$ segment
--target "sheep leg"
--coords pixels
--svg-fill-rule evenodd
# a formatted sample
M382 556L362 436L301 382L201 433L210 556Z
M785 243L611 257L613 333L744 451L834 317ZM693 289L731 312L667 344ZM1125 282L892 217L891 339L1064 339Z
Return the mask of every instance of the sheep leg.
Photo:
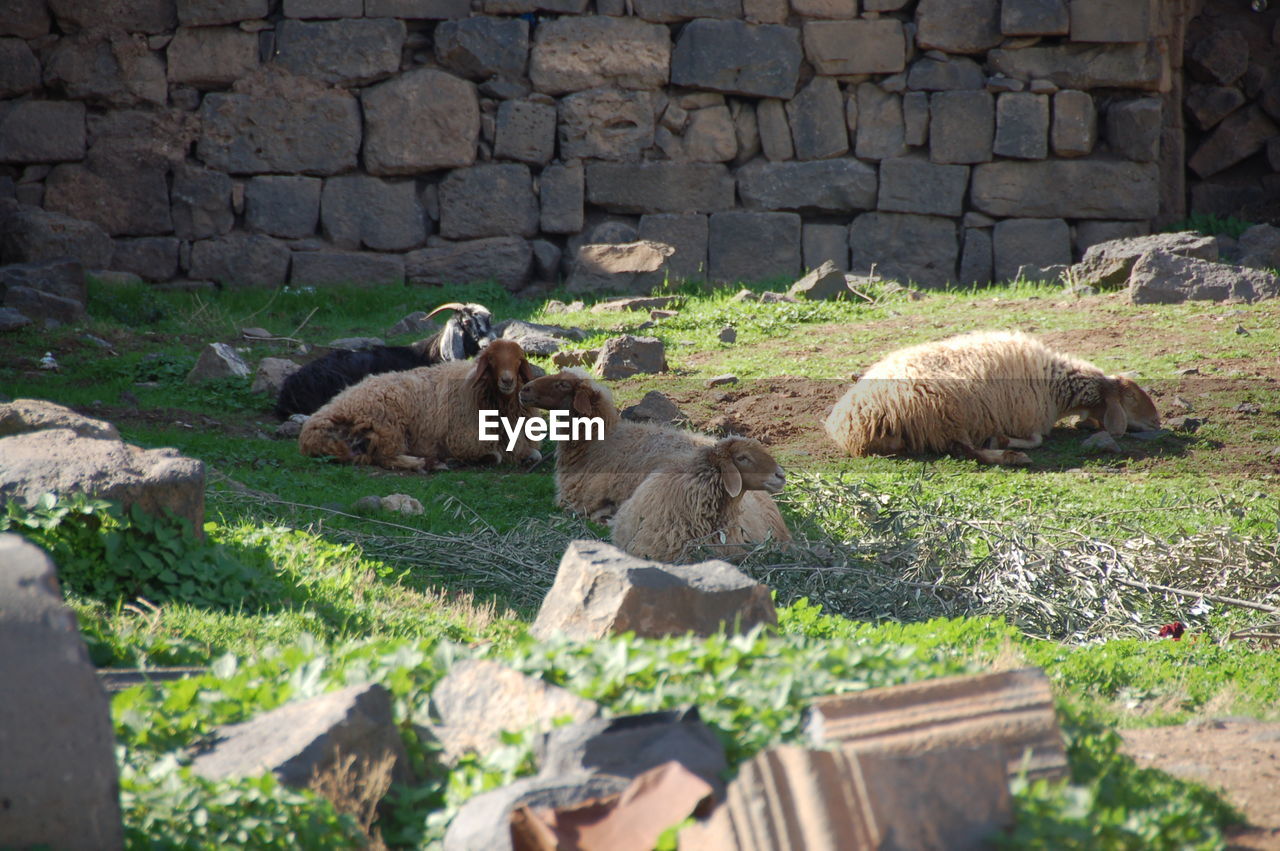
M1043 442L1043 435L1034 432L1029 438L1021 438L999 435L991 438L986 445L988 449L1031 449L1040 447Z
M976 461L983 464L1005 466L1026 466L1031 464L1031 459L1023 453L1011 450L993 449L979 449L964 441L955 441L952 445L952 452L960 457Z

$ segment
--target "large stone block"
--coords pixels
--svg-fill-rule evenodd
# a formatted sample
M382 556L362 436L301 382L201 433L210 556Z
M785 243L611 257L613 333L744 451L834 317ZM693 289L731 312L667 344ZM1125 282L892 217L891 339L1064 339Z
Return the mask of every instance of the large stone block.
M41 163L82 160L86 153L86 109L83 103L55 101L24 100L10 103L0 103L0 163Z
M163 58L149 49L146 35L112 31L88 31L59 39L43 57L45 86L63 92L68 98L88 101L96 105L119 107L142 105L164 106L167 100L167 85Z
M740 169L737 176L742 205L749 209L772 210L788 210L813 214L831 213L835 214L875 209L877 194L877 172L875 168L851 157L832 160L805 162L771 163L757 160Z
M245 224L250 230L276 237L299 239L313 236L318 221L323 180L315 177L272 175L251 178L245 186Z
M987 91L939 91L931 95L930 114L931 139L930 158L935 163L971 164L988 162L992 159L994 139L995 110L993 97Z
M37 262L73 257L89 269L110 269L114 250L113 243L104 230L96 224L41 209L27 208L11 213L0 230L0 262L9 263Z
M963 212L963 203L968 184L969 166L936 164L921 156L913 156L883 160L880 164L879 194L876 209L883 211L948 216L960 216Z
M242 31L237 27L183 27L178 29L166 50L168 78L170 82L188 85L198 88L215 88L228 86L256 69L259 64L258 38L256 34Z
M6 846L115 851L123 847L118 778L110 708L77 627L75 614L62 601L55 563L38 547L13 534L0 535L0 597L6 601L0 619L0 682L4 682L6 698L0 702L0 748L4 752L5 770L0 772L0 799L6 803L0 829Z
M255 94L211 93L204 97L200 111L202 133L196 145L197 156L208 166L234 174L282 173L335 174L356 167L361 135L360 107L354 97L342 90L317 88L294 91L290 82L282 80L276 88ZM402 104L399 111L402 118L413 109Z
M1122 3L1116 3L1109 0L1070 0L1069 7L1070 39L1076 42L1144 42L1154 35L1155 14L1150 0L1132 0Z
M371 18L324 21L285 20L277 24L274 62L293 73L346 87L364 85L388 77L399 69L402 49L406 35L405 23L392 18Z
M849 141L843 112L844 102L839 85L834 79L827 77L816 77L786 104L796 160L818 160L842 156L849 152Z
M468 166L474 162L480 129L479 103L475 87L472 83L434 69L419 69L361 91L365 119L364 158L367 171L377 175L415 174L427 170Z
M904 141L907 146L915 148L927 145L928 141L930 106L930 97L927 92L919 91L909 91L902 95L903 122L904 128Z
M73 33L83 30L117 29L132 32L155 34L172 30L176 20L175 8L172 0L48 0L48 6L63 33ZM7 15L11 4L6 3L3 11Z
M989 52L987 59L990 70L1019 79L1045 78L1063 89L1125 88L1157 91L1164 81L1167 70L1167 60L1156 44L1152 43L1102 45L1082 44L1045 45L1014 49L999 48Z
M680 142L681 158L697 162L726 162L735 159L738 153L737 134L731 111L727 106L713 105L692 111Z
M993 281L993 247L991 230L983 228L965 228L958 278L960 285L987 285Z
M671 23L695 19L736 19L742 17L742 0L635 0L634 4L636 16L648 21L663 23Z
M576 161L570 164L553 163L542 170L539 182L540 228L544 233L573 234L582 231L584 220L585 173L581 163Z
M275 287L286 283L291 253L285 245L269 237L253 234L233 233L214 239L198 241L192 244L189 274L194 279L216 281L227 287Z
M421 246L427 237L427 218L412 180L384 180L376 177L355 174L331 177L325 180L321 200L321 226L326 239L338 247L353 250L365 247L378 251L403 251Z
M430 285L465 284L492 280L513 291L518 290L528 283L533 265L532 248L527 240L517 237L504 236L461 242L452 242L434 237L428 241L428 246L405 255L406 275L409 283Z
M438 25L434 34L434 50L437 61L443 66L463 76L477 80L485 80L494 76L512 79L523 78L529 53L529 22L520 18L474 17L459 21L446 21Z
M1049 96L1027 92L1006 92L999 95L996 102L996 128L992 151L999 156L1022 159L1044 159L1048 153L1049 125L1050 113Z
M14 38L0 38L0 99L12 98L39 88L42 80L40 63L25 41Z
M364 14L364 0L283 0L282 11L285 18L315 19L346 18L358 18Z
M616 163L597 161L586 164L586 195L590 203L616 213L711 212L733 209L734 204L734 179L724 165L717 163L684 163L659 161L630 163Z
M241 21L265 18L269 12L270 0L176 0L178 23L187 26L207 26L223 24L235 24Z
M172 233L173 224L168 205L167 170L162 166L133 164L126 159L114 158L85 166L78 164L57 165L46 180L44 205L47 209L79 219L95 222L113 236L125 235L138 236Z
M638 160L643 150L654 145L654 121L652 97L649 92L606 87L587 90L566 96L559 101L559 130L560 154L564 159L587 158L617 160Z
M1246 103L1246 98L1241 90L1233 86L1215 86L1193 83L1187 87L1183 105L1187 113L1201 130L1208 130Z
M740 21L704 20L691 21L682 29L671 55L671 80L673 84L734 94L789 99L795 94L803 54L798 33L791 27L747 24Z
M372 17L393 17L405 19L449 20L467 18L471 12L471 0L365 0L365 15Z
M857 274L870 274L873 270L884 278L906 284L910 282L932 287L941 287L955 280L959 249L956 225L951 219L908 214L872 212L858 216L850 226L851 271Z
M539 230L539 207L533 191L532 178L528 167L522 164L486 164L452 171L440 184L440 235L447 239L472 239L496 236L532 236Z
M1162 110L1160 99L1149 97L1136 99L1112 102L1106 112L1106 137L1112 152L1127 159L1139 162L1155 162L1159 159Z
M545 103L523 100L507 100L502 102L498 109L495 132L494 157L503 160L514 160L537 166L547 164L555 154L556 130L556 107Z
M837 76L864 74L896 73L905 69L907 46L902 23L892 17L874 20L822 21L807 21L803 27L803 41L806 58L812 63L817 74Z
M188 240L202 239L228 233L236 223L232 205L232 181L226 174L191 164L183 164L175 168L171 193L173 229L177 237Z
M906 155L905 127L901 96L895 93L886 92L875 84L863 82L858 85L856 91L856 101L851 101L851 109L856 102L856 114L855 152L859 159L880 160Z
M0 16L0 35L11 35L26 39L34 39L49 33L51 22L46 0L4 0L4 14Z
M801 272L801 217L794 213L732 211L712 214L709 221L709 279L719 283L760 282L785 278L793 281Z
M913 62L910 67L907 78L907 89L918 91L978 90L985 88L986 78L981 67L977 62L966 57L941 54L925 55Z
M529 62L529 78L538 91L557 95L611 84L626 89L654 90L668 84L671 61L671 44L669 30L664 26L629 18L587 17L579 18L566 17L541 23L536 29Z
M996 223L993 229L994 277L995 281L1010 281L1022 276L1029 280L1048 281L1057 277L1057 272L1049 267L1070 265L1072 259L1069 227L1064 219L1005 219Z
M483 10L486 14L532 14L540 11L568 15L582 15L586 10L589 0L482 0Z
M88 319L83 303L56 294L18 285L8 285L4 292L3 304L6 309L14 311L31 320L42 322L47 326L81 323Z
M143 237L116 240L111 266L112 270L128 272L150 281L167 281L177 274L178 266L179 240L175 237Z
M402 286L405 282L405 258L399 255L363 252L327 251L294 252L291 265L290 282L298 286L326 286L339 285L380 286L385 285Z
M1007 36L1048 36L1067 35L1070 29L1070 18L1067 7L1067 0L1006 0L1002 3L1001 14L1001 32Z
M1249 44L1243 33L1235 29L1210 29L1189 44L1185 56L1186 68L1194 78L1203 82L1226 86L1236 83L1247 71L1249 59Z
M786 161L794 158L794 148L784 102L777 99L766 99L760 101L757 107L757 125L762 151L770 161Z
M1051 136L1053 154L1064 157L1081 157L1092 153L1097 137L1097 115L1092 96L1087 92L1076 90L1064 90L1053 94L1053 114Z
M1001 31L1001 0L920 0L916 10L917 44L924 49L934 49L955 54L979 54L999 45L1003 39Z
M1159 211L1159 172L1155 165L1092 159L1075 160L1005 161L982 164L974 167L970 190L970 203L980 211L998 217L1145 219L1154 217Z
M675 281L704 280L707 276L709 228L708 217L702 214L682 213L678 214L653 214L641 216L638 231L638 238L671 246L675 251L666 258L661 272Z

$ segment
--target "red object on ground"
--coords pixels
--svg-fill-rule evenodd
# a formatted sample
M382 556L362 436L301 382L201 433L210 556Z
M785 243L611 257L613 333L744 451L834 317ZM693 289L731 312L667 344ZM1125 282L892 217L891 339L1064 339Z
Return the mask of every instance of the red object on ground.
M1181 621L1175 621L1161 627L1158 634L1162 638L1168 637L1176 641L1180 640L1185 631L1185 627Z

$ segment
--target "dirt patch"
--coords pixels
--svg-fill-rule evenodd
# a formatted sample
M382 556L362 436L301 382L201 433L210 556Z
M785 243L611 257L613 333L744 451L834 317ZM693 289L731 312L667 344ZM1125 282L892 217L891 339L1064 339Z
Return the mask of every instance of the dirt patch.
M1154 767L1176 776L1222 790L1224 797L1246 815L1250 827L1232 831L1228 847L1242 849L1280 849L1280 723L1231 718L1199 721L1180 726L1120 731L1125 741L1123 752L1132 757L1143 767Z

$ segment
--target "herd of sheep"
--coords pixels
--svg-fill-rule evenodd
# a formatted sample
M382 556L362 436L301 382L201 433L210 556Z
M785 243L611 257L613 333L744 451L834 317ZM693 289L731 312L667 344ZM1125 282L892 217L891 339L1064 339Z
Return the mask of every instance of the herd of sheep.
M311 412L298 438L302 454L405 471L446 470L449 462L515 462L530 467L542 459L537 441L523 435L506 442L480 439L481 411L497 410L505 420L534 419L541 410L598 425L558 444L555 463L557 505L610 526L613 542L635 556L666 562L689 561L698 545L732 557L761 542L792 540L773 497L785 484L785 471L757 439L735 436L718 439L673 426L622 420L609 389L577 368L543 376L515 341L493 338L489 312L481 306L452 303L436 309L455 311L443 331L413 346L331 354L302 368L281 389L277 413ZM894 351L869 368L836 404L823 425L830 438L848 455L951 453L986 464L1025 465L1031 461L1020 449L1036 448L1057 422L1068 415L1115 435L1159 427L1159 415L1150 397L1130 378L1106 375L1089 362L1053 350L1021 333L994 331L970 333ZM405 351L418 360L405 367Z

